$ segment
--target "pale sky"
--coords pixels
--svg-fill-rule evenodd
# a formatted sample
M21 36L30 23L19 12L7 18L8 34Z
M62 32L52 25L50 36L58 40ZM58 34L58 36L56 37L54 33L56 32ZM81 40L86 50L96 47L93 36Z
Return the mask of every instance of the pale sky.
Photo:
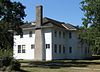
M54 19L62 22L69 23L70 23L76 26L77 25L81 26L82 24L82 20L81 20L83 16L83 13L80 8L81 7L80 2L83 0L13 0L11 1L15 1L19 2L17 1L21 2L24 6L26 6L25 12L27 15L24 20L25 21L26 21L30 22L35 20L35 7L38 5L43 5L43 16L46 17Z

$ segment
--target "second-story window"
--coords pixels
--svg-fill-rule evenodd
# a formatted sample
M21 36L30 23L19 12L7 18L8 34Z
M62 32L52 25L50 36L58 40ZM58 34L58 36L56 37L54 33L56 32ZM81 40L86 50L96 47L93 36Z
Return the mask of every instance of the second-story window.
M69 38L72 38L72 34L73 33L69 32Z
M59 38L61 38L61 31L59 31Z
M35 45L33 44L31 44L31 49L34 49L35 47Z
M63 38L65 38L65 32L63 32Z
M57 31L55 31L54 34L55 37L57 37Z
M23 33L21 33L20 36L20 38L23 38Z
M29 37L32 37L32 31L29 32Z

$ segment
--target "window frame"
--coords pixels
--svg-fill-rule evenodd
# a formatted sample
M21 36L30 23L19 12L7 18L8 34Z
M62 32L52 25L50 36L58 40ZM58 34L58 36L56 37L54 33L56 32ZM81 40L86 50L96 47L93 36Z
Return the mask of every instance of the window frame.
M21 53L21 45L18 45L18 51L17 49L18 53Z
M54 44L54 53L57 53L57 44Z
M57 31L54 31L54 36L57 37Z
M46 49L49 49L50 48L50 44L46 44Z
M29 37L32 37L32 31L29 31Z
M61 45L59 45L59 53L61 53L62 47L61 49Z
M65 38L65 32L63 32L63 38Z
M72 53L72 47L70 45L69 49L69 53Z
M23 38L23 33L21 33L20 38Z
M59 38L61 38L61 31L59 31Z
M22 53L26 53L26 46L24 45L22 45Z
M31 44L31 49L34 49L35 47L35 45L33 44Z
M69 33L69 37L71 40L72 36L72 33L70 31Z
M65 53L65 46L63 44L63 53Z

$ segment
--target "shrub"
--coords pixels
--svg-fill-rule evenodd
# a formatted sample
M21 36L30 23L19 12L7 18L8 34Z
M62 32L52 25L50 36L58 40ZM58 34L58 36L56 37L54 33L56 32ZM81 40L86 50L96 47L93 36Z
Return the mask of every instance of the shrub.
M21 66L19 62L17 60L13 60L11 64L12 70L20 70L20 66Z
M11 70L9 71L14 70L20 70L20 63L16 60L11 57L2 57L0 60L0 69L3 70ZM6 68L5 69L5 67L6 67Z

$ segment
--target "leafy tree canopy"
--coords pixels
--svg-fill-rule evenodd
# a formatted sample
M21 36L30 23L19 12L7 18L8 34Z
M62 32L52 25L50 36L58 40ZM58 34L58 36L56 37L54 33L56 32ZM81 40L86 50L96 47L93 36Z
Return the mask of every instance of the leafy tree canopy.
M26 6L24 6L19 2L13 2L10 0L0 0L0 48L7 48L11 47L11 46L13 43L12 39L12 35L13 34L9 33L9 29L10 30L16 31L19 35L21 32L20 24L21 26L23 23L23 21L22 21L26 15L24 11L25 7Z
M24 11L25 7L26 6L24 6L19 2L12 2L9 0L0 0L0 29L4 29L2 30L7 29L8 30L9 29L13 29L13 30L17 28L19 25L23 24L22 19L24 19L25 15L26 16Z
M86 17L82 18L83 22L83 28L81 28L81 29L80 32L81 30L80 36L81 42L87 43L88 47L91 48L91 49L94 55L95 54L100 54L100 0L83 0L81 3L81 9L84 13L84 16Z

